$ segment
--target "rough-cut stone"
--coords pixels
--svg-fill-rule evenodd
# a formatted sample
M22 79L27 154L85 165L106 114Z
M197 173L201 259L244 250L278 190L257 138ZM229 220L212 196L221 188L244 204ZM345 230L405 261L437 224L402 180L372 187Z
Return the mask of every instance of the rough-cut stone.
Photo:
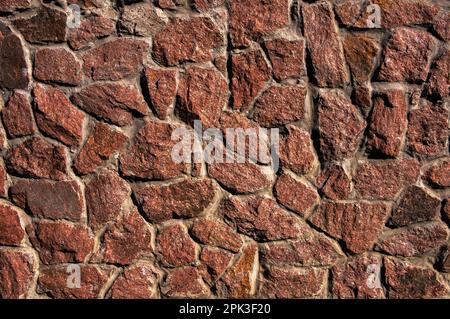
M363 120L359 111L343 93L343 91L321 91L318 102L318 119L321 157L326 160L338 160L350 157L355 153L358 147L359 139L365 128L365 121Z
M174 9L178 7L183 6L186 4L186 0L157 0L158 6L165 9Z
M435 41L430 34L424 31L416 29L401 28L396 30L386 45L383 53L384 59L381 65L378 76L378 81L397 82L405 81L414 83L425 81L428 73L430 60L435 46Z
M346 68L342 46L339 41L339 35L335 24L333 11L329 2L322 1L317 3L302 6L303 26L308 48L314 71L314 78L317 84L321 87L329 87L343 86L349 82L349 75Z
M304 58L305 44L305 40L290 40L279 38L264 42L264 46L268 54L268 57L272 65L274 77L280 81L290 78L297 78L306 74L306 68Z
M359 16L360 16L362 4L360 0L335 0L335 12L341 23L347 26L350 26L354 24Z
M307 298L318 297L323 289L325 282L327 271L323 269L307 268L309 269L286 269L274 266L273 266L265 270L261 285L261 294L266 297L271 298Z
M115 223L108 227L103 236L102 246L103 262L124 265L130 264L141 258L150 256L152 252L152 233L150 228L135 208L131 208L129 212L127 212L116 221Z
M152 299L157 297L157 287L161 274L150 262L141 262L137 264L126 268L115 281L110 290L110 297L114 299Z
M220 298L247 298L253 295L256 289L255 285L258 266L258 247L254 244L249 244L243 249L241 254L232 266L228 268L217 284L217 293Z
M115 83L93 84L84 88L72 97L73 102L86 112L107 121L120 126L129 125L133 123L133 115L144 115L149 113L148 107L141 93L134 86Z
M450 27L448 22L450 19L450 13L449 11L444 9L436 16L434 20L433 27L434 31L438 34L441 39L445 41L450 41Z
M65 95L64 92L56 88L47 88L39 85L34 88L34 95L36 108L35 113L36 122L38 126L43 132L69 146L75 146L80 144L83 136L83 123L85 118L85 114L74 106Z
M409 148L413 151L421 155L430 156L440 155L448 151L446 144L449 137L449 112L443 107L426 102L421 108L411 111L409 115L409 124L407 136Z
M425 267L412 264L412 263L391 258L384 258L385 274L386 283L388 288L388 297L396 299L402 298L429 298L442 296L448 293L448 290L437 275L433 270Z
M227 189L237 193L252 193L266 188L270 186L270 181L263 171L261 167L253 163L248 161L244 163L213 163L208 166L208 172L209 176L215 179Z
M381 17L380 21L381 23L380 27L385 28L392 28L408 24L413 25L417 24L418 25L422 24L426 25L431 24L439 11L439 7L431 1L403 0L392 1L380 0L371 0L366 4L377 5L380 11ZM374 21L372 17L375 11L369 7L365 7L361 14L358 10L357 20L354 24L354 27L359 28L366 28L370 27L373 28L367 21Z
M307 174L314 168L316 157L314 152L312 149L312 142L310 134L303 129L293 126L288 126L288 134L282 137L280 141L279 155L282 165L287 168L300 175Z
M96 81L101 80L112 80L112 81L134 76L137 76L142 66L144 58L148 49L148 45L146 42L139 40L127 38L119 38L103 44L86 52L83 56L84 66L84 74Z
M405 187L415 183L419 175L420 165L415 159L402 159L400 160L394 160L380 161L372 160L360 162L356 170L354 177L355 188L358 196L361 198L370 199L376 199L393 200L400 191Z
M354 103L358 106L359 106L363 114L366 118L368 117L372 108L372 91L370 86L365 84L364 84L360 86L356 86L353 91L351 97Z
M320 191L320 193L333 200L341 200L346 199L349 197L351 190L351 181L349 177L345 171L343 167L336 164L328 164L323 170L318 177L316 181L318 187Z
M37 178L49 178L59 180L64 179L67 174L67 168L66 164L67 158L67 154L63 147L56 145L50 143L44 139L39 137L33 137L33 138L26 140L8 152L6 158L6 166L9 172L22 176L27 176Z
M404 228L392 231L393 232L387 234L377 245L380 250L391 255L397 255L407 257L421 255L429 251L436 250L442 245L446 243L447 235L447 229L443 223L432 223L431 224L419 225L408 228Z
M0 73L0 87L3 87L11 89L27 89L29 82L29 77L26 56L22 43L19 37L13 33L10 28L6 26L3 22L0 22L0 69L2 70Z
M374 98L374 105L371 116L367 140L367 148L372 152L378 152L388 156L397 157L401 150L403 138L407 127L407 110L406 97L404 91L398 90L377 93Z
M99 298L102 289L107 282L112 269L103 268L93 265L75 265L80 267L80 287L78 288L67 284L75 284L75 282L71 282L68 277L71 273L69 266L58 265L56 266L44 267L40 272L38 280L37 291L41 293L44 293L56 299L94 299Z
M403 226L419 222L430 221L436 219L439 213L440 204L440 200L430 195L423 189L417 186L409 186L404 192L401 197L397 206L392 215L392 223L397 226Z
M0 160L0 196L5 197L8 195L7 187L8 185L8 177L5 166L3 160Z
M427 92L430 96L435 97L442 99L448 98L450 94L450 49L448 49L435 61L429 76L427 87Z
M134 143L121 157L120 161L122 174L128 177L136 177L148 179L159 179L157 180L179 177L187 170L188 164L180 163L175 163L172 158L171 154L173 147L180 141L171 139L173 131L182 127L174 124L170 124L154 122L147 122L144 127L139 130L134 139Z
M192 4L196 10L197 10L201 12L206 11L213 8L221 6L225 1L226 0L192 0Z
M19 246L22 242L25 236L25 232L21 224L19 212L15 207L7 203L1 202L0 205L0 245Z
M206 246L202 250L199 258L201 262L201 270L203 278L208 284L212 284L217 278L221 276L229 265L233 257L233 254L229 252L222 249Z
M271 1L261 0L235 0L230 3L230 33L233 46L237 47L249 45L252 40L257 40L264 36L268 35L285 26L289 23L289 0L275 0Z
M231 70L232 76L231 83L232 103L234 109L239 110L243 110L245 111L249 109L253 101L263 88L265 84L270 78L270 70L261 51L259 50L255 50L244 53L231 55Z
M83 18L79 27L77 28L71 28L68 33L68 42L71 48L75 50L79 50L89 46L93 43L96 39L105 37L113 33L115 29L116 25L114 20L106 16L91 15L91 16Z
M175 217L182 218L191 218L199 216L215 202L217 187L211 180L205 179L200 180L185 180L167 185L155 184L151 184L139 186L134 189L134 194L142 210L150 221L158 223L166 221Z
M121 149L127 141L127 137L122 133L103 123L97 122L91 132L75 160L73 167L78 174L87 174L92 173L115 153Z
M24 37L27 41L32 43L53 42L63 42L66 38L66 25L67 15L64 11L51 7L43 6L31 15L20 17L12 20L12 23L15 27Z
M338 203L324 202L319 206L318 211L314 214L310 220L313 224L326 232L333 237L343 241L347 249L355 253L361 253L367 250L370 250L380 234L386 220L388 212L387 208L384 204L376 203L359 202L347 203Z
M94 248L94 238L87 227L79 224L73 224L62 221L50 221L42 220L35 223L27 229L31 242L38 252L41 260L45 265L63 263L84 262L87 256L91 253Z
M366 256L359 256L347 261L342 262L333 267L331 272L332 276L332 284L331 289L333 296L338 298L353 299L383 298L384 294L379 277L376 277L380 274L381 268L381 259L373 255Z
M274 193L279 203L291 210L303 216L305 215L306 211L310 208L317 202L318 196L314 189L302 182L298 181L294 178L287 174L282 174L284 175L279 176L274 187Z
M36 262L33 253L14 250L0 249L0 298L5 299L15 299L26 296L32 284L34 269Z
M13 12L17 10L22 10L30 8L32 4L31 0L1 0L0 3L0 12Z
M157 116L161 119L165 119L169 114L169 110L174 103L176 95L177 87L177 71L169 69L163 69L151 68L149 67L145 69L145 75L147 87L151 102L154 110Z
M89 225L95 232L111 221L115 221L122 211L122 208L124 204L129 197L131 192L129 185L114 172L106 170L102 170L91 178L86 184L85 190L86 202L88 214L88 221Z
M163 17L158 14L154 7L151 3L137 3L129 6L125 6L122 14L120 20L120 29L126 33L135 35L140 36L152 36L159 32L163 27L165 23Z
M370 77L375 65L375 61L378 51L378 45L376 39L369 35L365 34L348 34L345 38L343 45L345 57L352 73L352 78L355 83L362 84L370 79Z
M283 242L273 242L265 244L261 249L261 259L268 264L310 267L311 266L322 266L333 265L338 259L344 257L337 244L324 235L313 231L307 228L305 223L299 238L291 241Z
M428 171L426 175L426 178L433 186L445 188L446 187L450 187L450 161L445 161L443 162L442 162L432 166Z
M189 67L186 71L186 73L180 80L177 96L177 103L176 112L182 120L191 125L197 120L201 121L202 125L205 129L211 127L217 127L218 122L222 110L226 104L228 99L228 85L225 79L220 72L214 69L206 69L198 67Z
M156 240L157 244L157 251L160 256L160 259L163 265L171 267L177 267L189 264L195 262L196 256L195 243L189 236L186 229L180 224L171 224L159 230Z
M206 285L203 281L200 273L197 268L193 267L186 267L182 268L177 268L170 271L165 281L161 287L161 292L165 295L169 297L176 298L200 298L205 297L209 294L209 290Z
M21 93L14 92L8 101L6 105L2 110L2 117L5 128L9 136L14 138L19 137L30 135L34 133L35 131L32 120L32 111L30 102L27 96Z
M261 97L256 100L253 115L254 120L264 126L277 126L304 119L305 115L305 100L307 92L306 87L301 85L299 86L273 86L264 92Z
M174 65L185 62L190 62L203 63L212 60L212 51L224 45L224 39L218 28L209 17L197 17L189 19L174 18L153 38L153 58L158 62L165 65Z
M279 207L275 201L269 198L257 196L244 199L235 196L224 200L221 204L219 210L219 215L224 216L231 224L236 225L238 231L259 241L267 241L280 240L294 238L298 236L300 226L298 220L286 211Z
M201 243L226 249L233 252L238 252L243 244L241 237L230 227L223 223L212 219L203 218L195 220L190 231L193 236Z
M78 85L81 83L82 79L81 63L76 59L75 55L66 49L58 48L55 49L45 48L36 51L34 59L34 69L33 74L36 79L43 81L48 81L71 85Z
M10 189L10 195L12 199L17 205L26 210L34 217L50 219L65 219L75 221L79 221L82 215L84 206L83 201L83 197L81 189L78 183L74 181L61 181L57 182L41 180L17 180Z

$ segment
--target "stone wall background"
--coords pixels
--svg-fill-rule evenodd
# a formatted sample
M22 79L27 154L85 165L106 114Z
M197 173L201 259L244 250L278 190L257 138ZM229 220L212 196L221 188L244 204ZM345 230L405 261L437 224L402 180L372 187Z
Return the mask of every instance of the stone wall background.
M5 298L162 298L170 297L367 298L449 297L450 160L448 127L450 10L446 1L380 0L358 1L241 0L77 1L0 0L0 83L2 112L0 178L0 297ZM171 133L178 127L188 127L199 118L205 127L280 127L281 170L271 175L266 163L194 165L173 163ZM367 21L372 19L370 5L380 7L381 25L368 29ZM81 25L73 17L73 4L81 8ZM78 269L81 275L80 288L75 286Z

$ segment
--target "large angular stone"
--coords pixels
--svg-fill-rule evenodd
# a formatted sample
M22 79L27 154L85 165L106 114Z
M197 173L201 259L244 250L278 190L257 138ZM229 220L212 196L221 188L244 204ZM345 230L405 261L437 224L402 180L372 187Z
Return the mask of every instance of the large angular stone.
M378 203L357 202L347 203L339 203L325 202L319 206L317 211L310 219L311 223L323 230L333 237L343 241L347 249L355 253L361 253L365 251L370 250L380 234L385 223L388 213L387 208L384 204Z
M140 36L153 36L162 29L165 23L163 17L158 14L154 7L151 3L138 3L127 6L124 6L123 12L121 16L119 26L120 26L120 30L126 33L135 35Z
M376 59L378 52L378 44L376 39L369 35L365 34L347 34L344 40L344 54L351 71L354 83L362 84L370 80L371 73L372 73L375 66Z
M121 149L125 144L127 140L127 136L104 123L97 122L91 132L76 158L75 158L73 167L78 174L85 174L92 173L115 153Z
M15 299L26 296L33 282L34 270L37 263L33 254L34 253L7 249L0 249L0 298L5 299Z
M95 42L98 38L102 38L107 36L113 33L116 27L116 21L107 16L99 15L94 15L89 16L83 18L79 27L77 28L71 28L68 33L68 43L72 49L79 50L89 46Z
M27 89L29 82L29 77L25 51L22 43L19 37L13 33L10 28L6 26L3 22L0 22L0 70L1 68L0 77L0 87L12 89Z
M279 29L288 25L289 21L289 0L275 0L271 1L259 0L235 0L230 3L230 33L233 46L237 47L249 45L252 40L257 40L266 35L268 35Z
M303 26L308 48L314 71L313 75L316 82L320 87L338 87L343 86L349 82L349 75L345 63L342 45L339 40L339 36L334 19L334 15L330 3L326 1L321 1L313 4L306 4L302 6Z
M320 191L320 193L333 200L341 200L346 199L349 197L351 190L351 180L345 171L343 167L336 164L330 164L325 166L325 167L318 177L316 181L318 187Z
M174 178L182 175L187 169L189 165L184 163L175 163L172 158L171 153L173 148L179 141L171 139L173 131L182 127L178 125L154 122L147 122L144 127L138 131L134 139L134 143L126 152L122 154L120 162L121 170L123 175L129 177L137 177L147 179L154 179L158 180Z
M210 294L209 289L203 281L200 273L197 268L193 267L184 267L182 268L177 268L170 271L165 281L161 286L161 291L165 296L175 298L204 298Z
M442 297L448 293L448 289L442 282L434 270L425 267L412 264L412 263L391 258L384 258L385 274L385 278L388 290L388 297L394 299L429 298Z
M222 110L228 102L228 85L225 79L220 72L213 69L206 69L198 67L189 67L186 71L186 73L180 80L177 96L177 106L175 110L182 120L191 125L197 120L201 121L203 128L217 127Z
M356 152L359 143L359 139L365 128L365 123L359 111L341 91L333 90L335 91L324 91L320 93L318 103L318 119L321 157L326 160L339 160L351 157Z
M39 85L34 88L34 95L36 108L35 113L36 122L38 126L43 132L69 146L75 146L80 144L83 136L83 123L85 118L85 114L73 105L62 91L56 88L44 87ZM60 115L64 113L64 117Z
M283 136L280 141L279 155L282 166L291 170L297 174L301 175L309 173L315 166L316 156L313 150L311 137L309 133L303 129L295 126L289 126L287 135Z
M19 137L30 135L34 133L35 129L33 125L33 118L32 113L31 104L27 96L23 94L15 91L9 99L6 105L2 110L2 117L5 128L8 135L14 138Z
M60 48L53 49L51 48L44 48L36 51L34 58L34 69L33 74L36 79L43 81L48 81L71 85L77 85L81 84L82 78L81 63L76 59L75 55L66 49Z
M256 101L252 117L255 121L264 126L277 126L304 119L305 115L305 102L307 91L305 86L300 85L298 86L272 86L261 95Z
M450 88L449 90L450 82L450 49L447 49L443 54L439 56L437 60L434 63L430 74L428 80L427 87L427 92L430 96L441 99L445 99L449 97L450 93Z
M159 254L161 263L165 266L172 267L177 267L190 264L194 262L196 258L195 242L190 238L186 229L180 223L167 225L160 229L156 238L157 253Z
M130 196L131 191L129 185L114 172L106 170L102 170L86 182L85 192L89 226L95 231L99 230L109 222L114 221L118 218L122 211L125 203Z
M289 40L281 38L274 39L264 42L264 47L268 53L268 57L272 65L274 77L280 81L290 78L298 78L306 74L306 68L304 59L305 43L304 39L298 40Z
M433 250L437 250L440 246L445 244L448 234L447 228L441 223L431 223L429 224L419 225L408 228L404 228L393 231L387 234L383 238L377 245L380 250L391 255L410 257L424 254Z
M430 34L422 30L405 28L400 28L395 31L385 47L383 55L384 59L381 65L378 75L378 81L397 82L405 81L414 83L421 82L426 80L429 68L430 60L436 45L435 41Z
M207 246L202 249L200 256L201 265L199 268L202 274L204 280L211 286L217 279L217 278L221 277L224 272L228 267L233 258L233 254L225 250L218 248Z
M407 110L406 97L404 91L398 90L377 93L374 98L374 104L371 116L367 141L367 147L369 151L377 153L378 152L388 156L397 157L401 149L403 140L407 125Z
M134 194L141 208L148 219L152 222L160 223L171 219L175 217L182 218L191 218L199 216L210 207L212 206L215 201L217 190L217 185L208 179L196 180L187 179L180 182L176 182L168 185L154 184L143 184L134 189Z
M426 174L426 178L433 186L441 188L445 188L450 187L450 160L438 163L434 165L430 168Z
M17 180L10 189L10 196L15 203L22 208L27 210L33 217L49 219L65 219L75 221L79 221L83 213L84 204L82 191L78 183L74 181L59 181L57 182L41 180Z
M357 197L368 199L376 199L393 200L396 196L403 188L415 183L420 173L420 166L417 160L405 158L407 159L380 161L372 160L360 162L357 168L354 176L354 180Z
M0 203L0 245L13 246L20 246L23 241L25 237L25 231L21 225L20 214L18 210L13 206L4 202Z
M133 86L116 83L93 84L86 87L72 97L73 102L83 110L99 118L120 126L132 125L133 121L133 114L141 116L149 113L149 109L141 93Z
M299 220L278 206L276 202L272 199L258 196L242 199L236 196L226 199L222 202L218 211L219 215L224 216L229 223L236 226L238 231L258 241L270 241L294 238L298 236L300 228Z
M212 59L212 51L224 45L224 39L218 28L210 18L206 17L196 17L188 19L174 18L153 38L153 58L158 62L165 65L174 65L185 62L203 63Z
M154 110L157 116L161 119L165 119L169 114L169 110L172 106L174 102L176 97L177 87L177 71L169 69L163 69L151 68L149 67L145 69L145 75L147 87L151 102Z
M33 137L33 138L26 140L8 152L5 160L6 166L9 172L22 176L27 176L37 178L47 178L61 180L65 178L67 174L67 153L63 147L49 143L47 140L39 137Z
M241 237L229 226L219 221L211 219L203 218L201 219L196 219L194 222L190 231L193 236L199 241L204 244L218 247L226 249L235 253L237 253L240 249L243 244Z
M249 109L253 101L263 88L265 84L270 78L270 70L261 51L259 49L254 51L249 51L244 53L231 55L231 69L232 77L231 81L232 105L234 110L243 110L245 111Z
M142 66L144 58L148 49L148 45L146 42L139 40L127 38L120 38L104 43L97 47L89 50L83 55L84 67L84 72L86 76L91 78L95 81L102 80L110 80L112 81L130 77L137 76Z
M409 186L404 192L401 197L397 206L393 212L391 222L397 226L404 226L415 223L435 220L439 214L440 200L430 195L423 189L417 186Z

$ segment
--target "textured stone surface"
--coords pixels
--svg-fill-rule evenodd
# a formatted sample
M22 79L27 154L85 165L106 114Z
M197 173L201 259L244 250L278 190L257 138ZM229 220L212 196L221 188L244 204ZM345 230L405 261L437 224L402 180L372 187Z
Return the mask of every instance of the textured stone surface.
M334 15L330 3L326 1L322 1L312 4L306 4L302 6L302 15L304 24L303 29L305 35L310 58L313 65L313 75L316 82L320 87L337 86L342 86L349 82L349 75L345 63L342 45L340 42L336 25L334 19Z
M449 90L450 82L450 50L446 50L443 54L438 57L438 59L434 63L431 72L429 76L427 87L428 94L435 97L445 99L450 95L450 88Z
M332 200L345 199L350 195L351 189L351 181L349 177L345 171L343 167L335 164L326 165L318 177L316 181L321 193Z
M29 100L27 96L21 93L14 92L8 101L5 107L2 111L2 117L5 128L9 136L14 137L20 137L30 135L35 131L32 120L32 114L31 105Z
M218 28L210 18L203 17L189 19L175 18L168 23L153 39L153 56L156 61L162 64L169 65L173 65L184 62L192 62L203 63L212 59L212 50L220 47L224 44L224 40Z
M126 33L133 34L139 36L150 36L154 35L164 26L164 22L163 18L159 16L153 5L149 3L139 3L129 6L125 6L120 21L120 28Z
M302 86L272 86L262 94L262 96L256 100L253 115L254 120L264 126L276 126L286 124L300 120L302 120L305 116L305 109L306 87Z
M406 81L414 83L426 80L429 67L429 61L435 46L435 41L429 34L423 31L414 29L401 28L394 33L387 44L383 53L384 59L381 65L378 76L378 80L382 81L393 82ZM421 64L420 68L414 67Z
M409 257L423 254L431 250L439 248L441 245L445 244L448 234L447 229L443 224L437 223L431 223L431 224L412 226L414 227L396 230L389 234L384 238L377 245L380 250L393 255Z
M79 50L87 47L94 43L98 38L102 38L107 36L113 33L115 29L115 21L107 16L97 15L93 15L84 18L78 28L71 28L68 33L68 43L72 49Z
M343 44L345 57L350 68L353 80L356 83L361 84L369 80L375 65L375 61L378 51L378 47L376 39L375 39L369 35L363 34L350 34L345 37Z
M149 113L148 107L141 93L135 87L128 85L124 85L117 83L108 83L106 84L93 84L84 88L72 97L73 102L83 110L101 119L116 125L123 126L129 125L133 123L133 115L141 115Z
M25 237L25 231L21 224L19 211L13 206L5 203L0 203L0 245L15 246L19 246L22 242Z
M76 58L74 54L65 49L48 49L46 48L36 51L34 58L35 67L33 73L37 80L54 82L71 85L77 85L81 84L82 78L81 63Z
M161 261L164 266L177 267L190 264L194 262L196 258L196 254L194 241L189 236L186 229L180 224L172 224L162 227L159 231L156 240L157 244L157 252L160 256Z
M176 77L177 73L175 70L160 69L152 68L145 68L145 76L147 84L147 87L153 109L155 110L156 114L159 118L163 119L167 117L169 113L169 109L173 104L175 100L177 88L177 81Z
M178 298L201 298L206 296L210 292L206 285L203 281L200 273L197 268L191 267L185 267L183 268L178 268L171 270L161 287L161 290L163 294L169 297Z
M85 185L85 194L88 217L88 222L91 228L95 231L101 228L111 221L115 221L119 216L126 201L129 197L131 192L129 185L114 172L106 170L102 170L91 178Z
M10 195L13 201L19 206L24 209L34 217L50 219L65 219L75 221L79 221L83 213L84 204L83 197L80 185L74 181L60 181L56 182L41 180L19 180L10 187Z
M15 299L26 296L32 284L35 264L37 263L32 253L15 250L5 249L0 249L0 297L3 299Z
M23 176L25 175L36 178L49 178L59 180L63 179L67 174L67 167L66 163L67 159L67 154L63 147L53 144L42 138L34 137L24 141L16 147L10 150L7 155L5 163L8 171L11 173Z
M406 98L404 92L399 90L392 91L377 93L374 98L374 104L370 121L367 143L367 147L371 152L380 153L385 155L394 157L398 156L402 146L403 139L407 125L407 109Z
M421 155L435 156L442 154L447 151L446 144L449 137L449 133L448 129L449 123L449 112L444 108L427 102L427 104L418 109L411 111L409 115L409 124L407 136L409 146L411 150Z
M385 276L388 289L388 296L395 299L402 298L430 298L442 296L448 293L448 289L440 280L434 270L425 267L412 264L411 263L390 258L384 258Z
M32 4L31 0L2 0L0 3L0 11L3 12L13 12L16 10L21 10L31 8Z
M360 162L356 170L353 181L354 181L356 191L359 197L369 199L381 199L392 200L405 187L415 183L419 175L420 164L415 160L411 159L403 159L401 160L396 160L380 161L372 160Z
M446 188L444 187L450 187L450 161L443 161L445 162L438 163L434 165L428 170L426 178L433 186Z
M268 53L268 57L272 65L273 76L278 80L284 80L290 78L297 78L306 74L306 68L304 59L305 45L305 40L290 40L279 38L264 42L264 46Z
M436 198L430 195L422 188L415 186L411 186L405 189L400 198L397 206L392 215L392 221L395 226L404 226L409 224L433 220L437 217L440 205L440 201Z
M198 219L194 222L190 231L195 238L202 243L205 244L222 248L229 250L233 252L238 252L243 243L241 238L232 228L221 222L215 220L209 219L203 218L205 219Z
M358 110L344 94L340 91L325 91L319 95L318 106L319 104L318 114L320 145L321 156L326 160L338 160L350 157L355 153L359 142L359 138L365 128L365 123Z
M280 141L280 147L279 154L282 165L290 169L294 172L300 175L306 174L313 169L316 157L312 149L311 137L305 130L294 126L289 126L287 135L282 137Z
M73 146L77 145L81 142L83 135L82 131L85 114L73 105L61 90L54 88L46 88L40 85L35 87L33 92L36 104L36 109L35 114L36 122L40 130L67 145ZM64 117L60 115L64 113Z
M383 204L370 204L365 202L347 203L337 203L325 202L319 206L318 211L309 219L313 224L326 232L335 238L342 240L345 244L346 248L355 253L361 253L371 248L379 236L384 225L388 214L387 207Z

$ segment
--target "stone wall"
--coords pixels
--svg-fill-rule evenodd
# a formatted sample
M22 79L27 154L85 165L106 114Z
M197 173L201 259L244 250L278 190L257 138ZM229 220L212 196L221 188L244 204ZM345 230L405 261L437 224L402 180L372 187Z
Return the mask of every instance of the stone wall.
M72 0L64 1L0 0L0 146L0 298L212 298L415 298L450 297L449 253L450 197L449 123L450 13L447 1L407 0L346 0L324 1L277 0L158 0L154 1ZM279 128L279 169L274 172L267 161L236 163L175 162L171 154L174 147L173 132L181 128L191 131L196 119L206 128Z

